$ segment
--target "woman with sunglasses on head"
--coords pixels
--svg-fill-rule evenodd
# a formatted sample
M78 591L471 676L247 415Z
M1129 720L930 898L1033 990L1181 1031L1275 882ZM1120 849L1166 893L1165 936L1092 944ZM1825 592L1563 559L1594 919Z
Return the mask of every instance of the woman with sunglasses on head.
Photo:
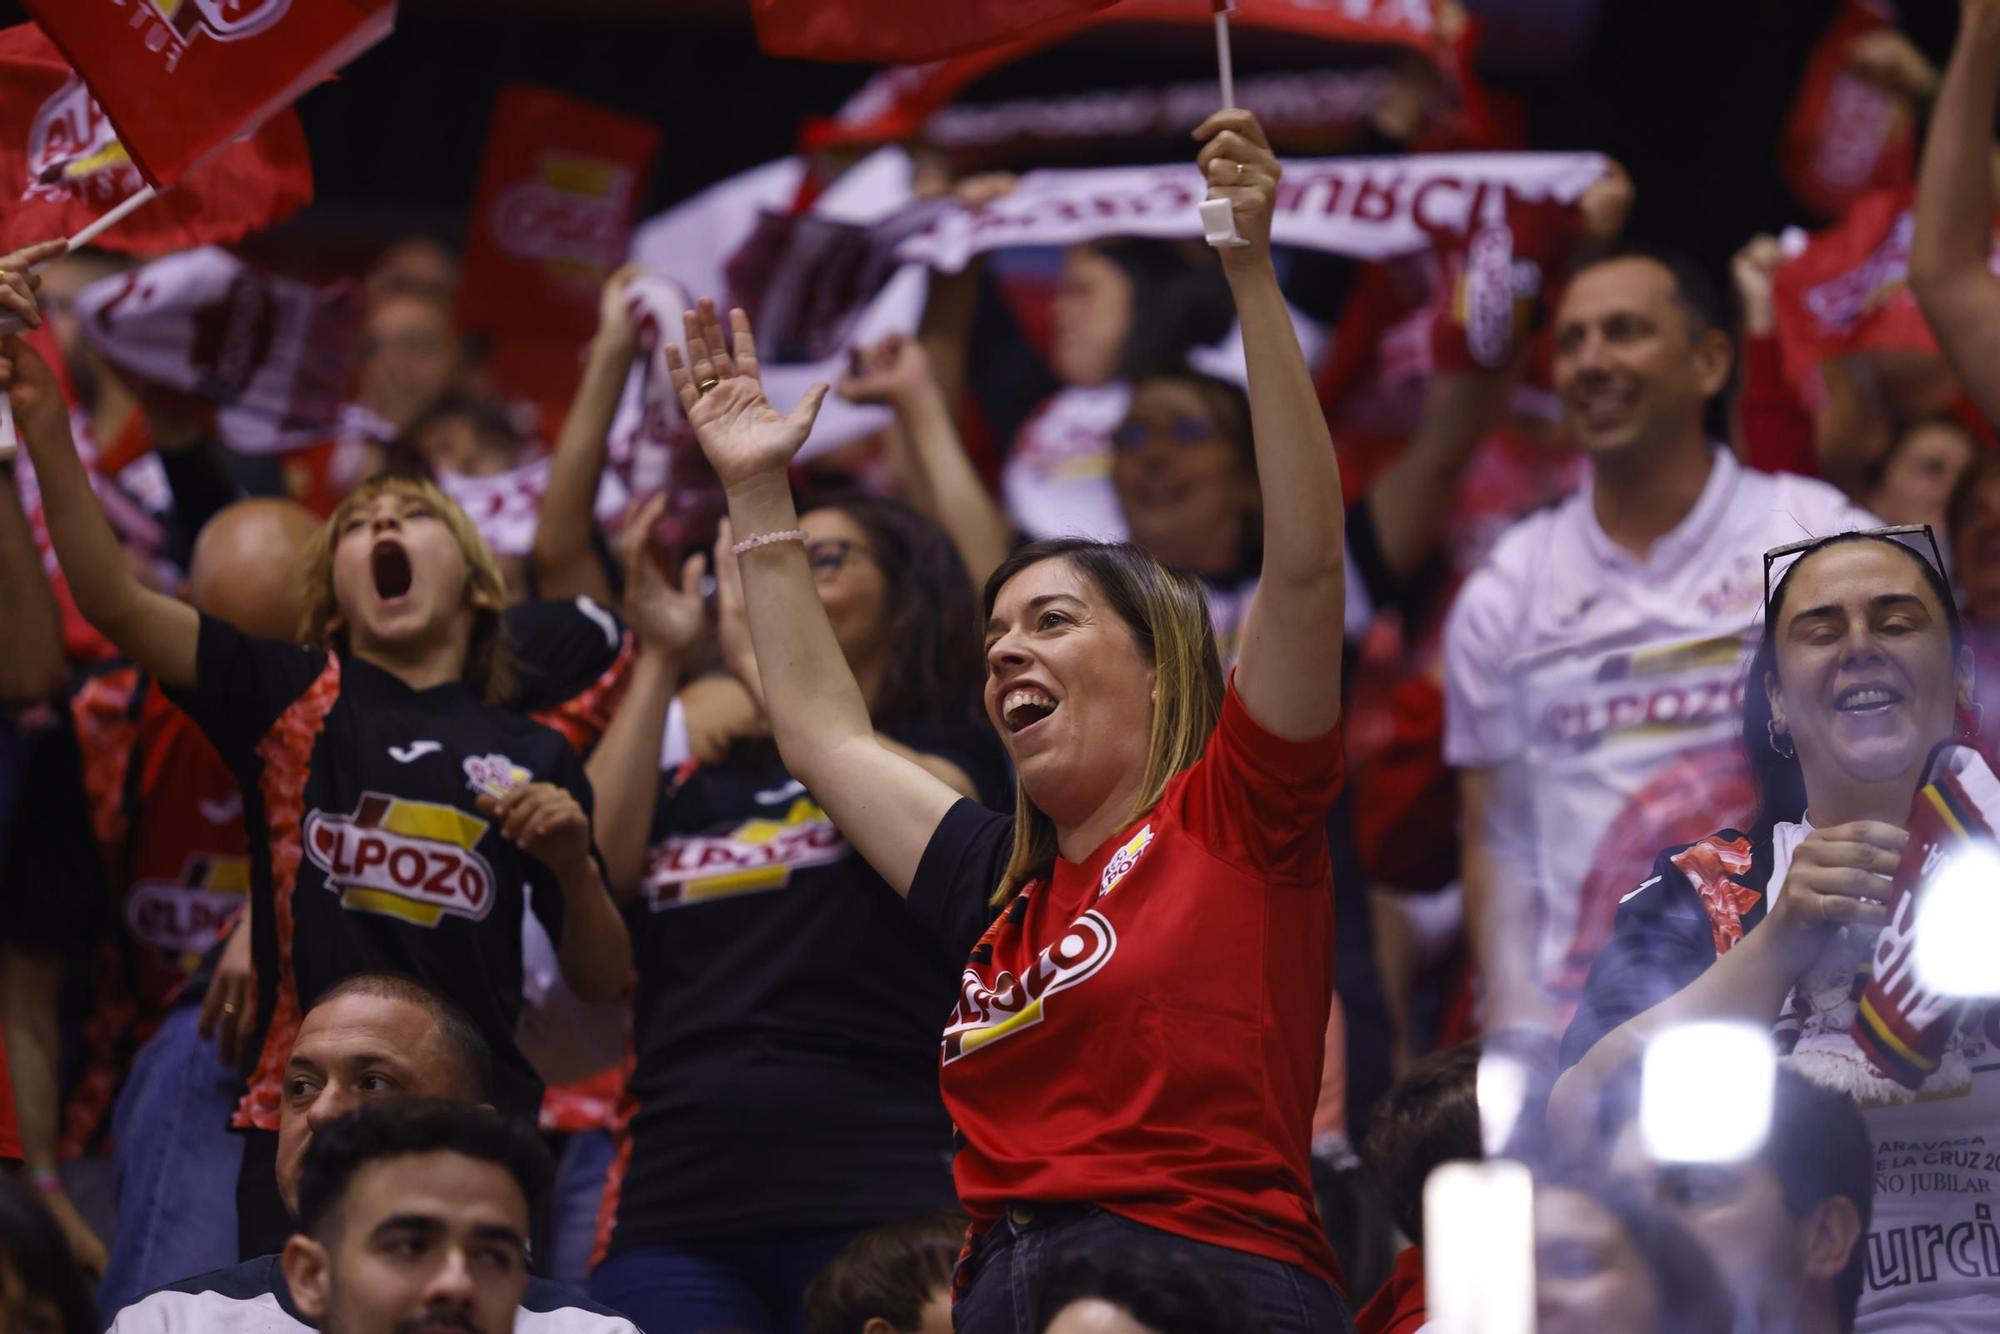
M1746 683L1743 736L1760 792L1760 813L1748 831L1729 829L1660 854L1653 872L1619 907L1614 938L1592 967L1580 1011L1563 1039L1564 1072L1549 1102L1552 1126L1587 1126L1605 1083L1663 1028L1717 1019L1776 1027L1779 1046L1803 1051L1831 1026L1857 965L1888 918L1889 883L1909 838L1904 825L1938 746L1977 735L1973 660L1928 527L1841 534L1771 553L1764 631ZM1976 1005L1959 1026L1953 1043L1973 1071L1970 1084L1909 1101L1858 1099L1882 1157L1870 1236L1871 1262L1856 1329L1989 1330L2000 1311L2000 1272L1979 1263L1910 1263L1927 1231L1973 1237L2000 1181L1990 1154L1898 1158L1891 1141L1970 1146L2000 1125L2000 1062L1976 1059L2000 1043L2000 1011Z
M1088 1243L1161 1242L1227 1274L1276 1332L1349 1327L1311 1193L1308 1139L1331 991L1331 879L1323 819L1342 781L1337 638L1344 600L1340 483L1330 440L1270 262L1269 229L1279 167L1253 117L1232 109L1195 131L1211 195L1229 200L1245 245L1221 256L1243 325L1263 508L1263 572L1233 676L1224 680L1199 584L1127 545L1074 540L1031 544L1005 562L986 584L986 707L1018 769L1015 816L984 811L880 743L815 594L785 471L817 411L818 392L782 417L762 395L748 319L735 311L733 356L710 307L690 322L687 361L669 356L688 419L727 490L753 637L775 734L787 764L921 920L967 953L958 999L941 1041L943 1095L961 1138L954 1174L975 1235L959 1276L958 1329L1023 1334L1049 1258Z
M759 1334L804 1330L803 1289L858 1231L952 1204L950 1128L933 1073L937 1020L954 1002L960 956L921 927L766 740L738 743L721 762L660 770L668 703L707 633L696 555L676 588L645 543L664 498L638 511L626 528L627 607L642 645L629 693L588 767L605 794L597 825L610 885L631 926L638 985L624 1123L603 1211L609 1243L590 1280L594 1295L657 1334L727 1327ZM799 519L811 590L833 631L829 648L859 683L878 742L954 795L1000 801L1006 782L1000 750L977 711L978 663L970 580L943 532L895 502L856 496L817 504ZM754 699L762 689L726 531L716 551L722 658Z

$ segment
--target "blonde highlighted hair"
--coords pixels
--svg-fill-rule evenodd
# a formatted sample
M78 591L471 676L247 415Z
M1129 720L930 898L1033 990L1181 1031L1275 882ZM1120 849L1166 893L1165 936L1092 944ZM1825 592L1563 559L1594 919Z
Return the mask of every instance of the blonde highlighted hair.
M353 515L386 494L431 507L452 534L464 557L467 572L465 599L475 610L460 680L478 697L490 703L502 703L513 690L513 671L506 645L504 611L507 601L505 578L485 540L469 516L430 479L410 475L386 474L367 479L347 495L308 543L299 561L305 611L299 638L310 646L348 654L351 647L335 593L333 572L334 554L343 528Z
M1160 801L1168 781L1200 758L1219 717L1225 683L1204 590L1197 579L1165 566L1134 545L1064 538L1031 543L1018 550L991 575L984 590L983 609L989 619L1001 588L1022 571L1045 560L1065 559L1096 588L1129 631L1155 670L1155 698L1143 783L1127 822L1137 820ZM1030 882L1048 876L1058 855L1055 824L1033 802L1017 779L1014 839L1008 866L990 902L1002 906Z

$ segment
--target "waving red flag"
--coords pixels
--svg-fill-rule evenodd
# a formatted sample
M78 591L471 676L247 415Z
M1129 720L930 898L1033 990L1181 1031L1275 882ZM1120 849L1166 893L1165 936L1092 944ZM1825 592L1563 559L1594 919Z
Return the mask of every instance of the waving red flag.
M144 180L97 102L50 41L32 23L0 30L0 254L48 237L71 234L140 188ZM312 176L305 138L295 115L287 111L271 118L248 139L230 145L197 176L110 229L94 243L108 250L147 254L229 242L291 214L312 200Z
M909 3L905 0L753 0L752 7L761 47L770 55L805 59L907 63L938 59L1006 41L1036 28L1068 21L1107 7L1115 0L949 0L945 3Z
M394 0L23 0L30 14L63 52L115 126L135 166L150 184L165 188L294 101L302 93L388 33L394 22Z
M1230 8L1236 25L1361 44L1409 46L1429 51L1436 39L1436 0L1266 0L1123 0L951 0L947 3L921 4L905 0L751 0L761 46L769 55L805 59L906 63L939 60L1021 39L1039 46L1093 23L1208 24L1219 9Z

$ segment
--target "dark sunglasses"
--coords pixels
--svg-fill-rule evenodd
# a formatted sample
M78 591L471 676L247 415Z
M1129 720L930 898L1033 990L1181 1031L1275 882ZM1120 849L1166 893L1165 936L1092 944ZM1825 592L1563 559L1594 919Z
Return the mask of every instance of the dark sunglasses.
M1775 547L1764 553L1764 613L1767 624L1770 619L1773 590L1799 558L1833 541L1844 538L1859 537L1891 540L1925 558L1941 579L1949 580L1943 559L1931 526L1927 524L1904 524L1811 538Z
M1219 438L1220 432L1213 419L1190 414L1176 416L1168 423L1163 424L1128 418L1112 431L1110 439L1118 450L1130 450L1142 447L1153 439L1160 438L1178 446L1186 447L1205 443Z

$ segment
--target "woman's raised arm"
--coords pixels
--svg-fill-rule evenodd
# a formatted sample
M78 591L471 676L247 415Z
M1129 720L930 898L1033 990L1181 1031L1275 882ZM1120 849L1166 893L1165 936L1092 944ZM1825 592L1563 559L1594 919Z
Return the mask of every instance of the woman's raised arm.
M1344 614L1344 510L1337 465L1328 428L1271 261L1270 228L1280 168L1260 127L1249 111L1229 109L1213 115L1194 134L1206 143L1198 158L1212 197L1230 200L1237 231L1249 244L1219 249L1242 327L1256 461L1263 505L1264 551L1260 583L1246 621L1235 676L1236 690L1254 718L1277 735L1300 740L1322 736L1338 721L1340 704L1339 646Z
M687 355L669 347L668 361L684 411L726 492L765 707L786 768L809 789L841 831L897 892L906 894L930 837L960 794L925 768L879 743L864 699L826 617L805 555L787 469L810 431L827 386L817 385L788 416L777 413L762 391L754 339L746 313L730 311L735 347L728 348L712 302L706 300L686 319Z
M67 407L51 370L19 335L8 335L0 344L0 389L7 391L18 431L34 464L47 525L78 610L128 657L166 686L190 689L195 683L200 617L190 605L146 588L136 578L92 488L70 434ZM61 252L62 241L30 247L0 259L0 316L11 315L32 328L41 324L30 267Z

